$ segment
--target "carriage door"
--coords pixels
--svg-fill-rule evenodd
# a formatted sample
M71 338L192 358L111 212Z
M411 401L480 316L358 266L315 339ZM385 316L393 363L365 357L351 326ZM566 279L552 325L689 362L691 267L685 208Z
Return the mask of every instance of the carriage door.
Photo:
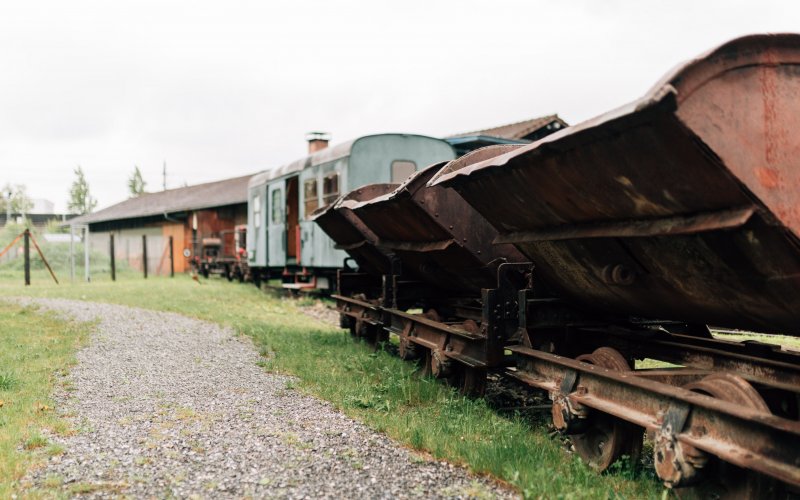
M284 266L286 262L285 243L285 219L284 214L285 208L284 195L284 183L281 181L268 186L269 194L269 202L267 210L268 232L267 242L268 248L268 267L280 267Z
M298 261L300 245L299 210L299 177L295 176L286 180L286 256L288 264L296 264Z

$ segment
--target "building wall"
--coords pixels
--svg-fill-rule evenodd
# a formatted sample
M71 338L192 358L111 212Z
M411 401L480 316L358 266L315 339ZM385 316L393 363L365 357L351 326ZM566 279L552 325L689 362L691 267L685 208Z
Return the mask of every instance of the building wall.
M169 275L170 270L169 253L169 236L173 238L174 272L179 273L191 270L190 260L194 253L200 251L199 241L205 237L221 237L232 240L233 229L237 225L246 224L246 203L226 207L198 210L179 218L173 217L156 221L144 222L139 225L132 224L130 220L124 222L124 227L114 228L114 223L105 223L102 231L94 230L90 232L91 251L109 254L110 235L114 233L115 243L115 259L121 269L124 262L130 269L143 272L142 236L146 234L148 275ZM196 216L197 232L193 231ZM184 256L187 249L190 257Z

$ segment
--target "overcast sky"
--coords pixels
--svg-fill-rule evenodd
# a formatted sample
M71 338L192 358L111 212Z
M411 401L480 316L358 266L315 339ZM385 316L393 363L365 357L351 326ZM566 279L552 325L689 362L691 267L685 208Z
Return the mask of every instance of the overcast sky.
M25 184L30 197L51 199L59 210L65 210L74 167L81 164L100 209L127 198L127 180L136 164L142 169L149 190L161 190L162 161L167 163L167 188L253 173L305 155L304 133L314 130L331 132L335 143L369 133L408 132L440 136L557 113L572 125L639 97L673 66L731 38L747 33L800 31L800 1L532 1L411 0L395 1L128 1L0 0L0 183Z

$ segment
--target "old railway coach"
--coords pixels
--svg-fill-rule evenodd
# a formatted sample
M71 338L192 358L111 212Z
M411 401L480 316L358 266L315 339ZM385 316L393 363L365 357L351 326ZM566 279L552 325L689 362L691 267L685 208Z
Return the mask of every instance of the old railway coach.
M248 239L248 261L253 279L257 285L270 278L281 278L286 288L317 288L326 289L334 287L336 269L341 268L347 255L343 250L335 248L335 243L309 219L312 212L335 201L340 195L365 184L382 183L398 183L420 169L434 163L453 159L455 155L450 145L442 140L425 136L405 134L382 134L361 137L332 147L326 147L327 141L317 138L310 139L310 151L321 145L322 149L292 163L257 174L250 180L248 188L248 233L254 236Z

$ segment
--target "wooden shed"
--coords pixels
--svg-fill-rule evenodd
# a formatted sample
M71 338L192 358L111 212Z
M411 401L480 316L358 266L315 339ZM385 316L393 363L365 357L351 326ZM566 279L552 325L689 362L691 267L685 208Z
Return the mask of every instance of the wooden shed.
M94 251L109 249L110 235L115 235L115 257L118 262L127 261L132 268L141 270L143 262L143 242L146 242L148 272L152 274L168 274L170 269L168 258L168 248L169 236L173 239L174 272L184 272L190 268L190 259L199 249L200 239L204 237L223 237L233 234L234 227L247 224L247 186L251 175L153 193L146 193L93 213L71 219L70 224L86 224L89 228L91 245Z

